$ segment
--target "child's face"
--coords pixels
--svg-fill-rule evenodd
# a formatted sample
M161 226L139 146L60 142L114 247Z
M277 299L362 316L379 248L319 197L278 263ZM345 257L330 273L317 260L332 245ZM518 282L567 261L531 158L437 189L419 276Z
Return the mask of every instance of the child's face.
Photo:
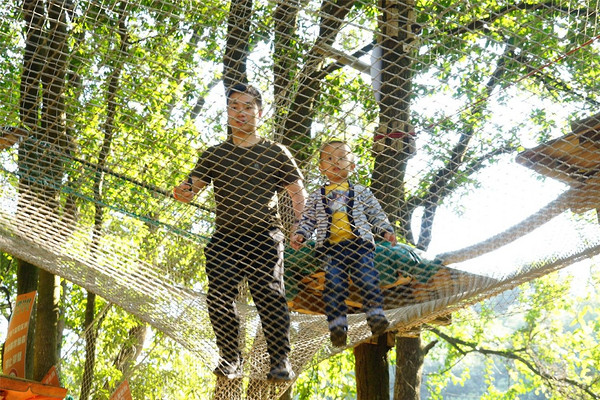
M349 146L344 143L333 143L325 146L322 150L320 156L319 168L322 174L332 183L340 183L346 181L354 169L355 168L354 157Z
M228 123L232 130L248 134L253 134L256 130L259 121L262 115L262 111L258 107L253 96L243 93L235 92L230 95L228 102L227 112L228 118Z

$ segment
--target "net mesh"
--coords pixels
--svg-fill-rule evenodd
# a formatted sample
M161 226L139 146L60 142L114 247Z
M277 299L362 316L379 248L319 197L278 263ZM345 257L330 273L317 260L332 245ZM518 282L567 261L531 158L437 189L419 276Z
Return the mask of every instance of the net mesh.
M260 290L249 296L245 280L236 301L241 320L239 342L219 350L208 312L204 249L215 230L215 196L210 186L187 205L172 198L172 188L187 180L200 154L228 137L225 89L237 82L249 82L263 91L264 105L259 135L288 146L302 173L309 194L324 184L318 168L320 144L337 137L350 143L358 161L352 182L370 188L403 243L395 246L378 241L373 256L389 330L407 334L423 323L445 321L444 317L456 310L599 253L597 218L600 122L598 111L598 4L594 1L535 1L488 5L469 2L299 2L97 1L7 0L0 13L0 120L3 126L0 159L0 249L60 276L112 302L175 339L213 369L223 353L241 351L243 375L252 383L242 388L237 380L220 379L216 398L277 396L290 382L275 384L264 379L272 365L256 305ZM325 265L316 255L314 235L301 251L285 247L285 287L290 316L291 364L295 372L342 349L331 344L323 294L326 286ZM359 274L348 282L348 347L367 340L372 336ZM239 186L255 186L262 178L251 171L282 175L275 161L238 170ZM278 181L279 209L286 238L294 217L284 186ZM236 203L240 215L252 219L258 212L245 197ZM240 247L218 252L227 264L242 256ZM256 265L252 255L241 263Z

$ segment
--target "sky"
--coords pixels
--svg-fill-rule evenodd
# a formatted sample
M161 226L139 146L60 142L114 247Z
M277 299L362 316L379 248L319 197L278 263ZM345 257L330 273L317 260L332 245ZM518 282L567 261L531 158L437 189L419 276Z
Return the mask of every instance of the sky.
M455 200L456 203L442 206L434 224L432 243L427 253L427 258L434 258L437 254L460 249L480 242L494 236L519 223L549 203L566 190L567 186L552 179L541 179L535 172L506 160L483 171L481 175L482 186L467 196ZM574 215L569 211L564 212L530 233L504 247L473 260L450 266L483 274L497 276L509 273L528 263L542 260L553 255L568 255L579 250L585 245L597 244L600 236L600 228L596 220L596 212L592 210L580 216Z

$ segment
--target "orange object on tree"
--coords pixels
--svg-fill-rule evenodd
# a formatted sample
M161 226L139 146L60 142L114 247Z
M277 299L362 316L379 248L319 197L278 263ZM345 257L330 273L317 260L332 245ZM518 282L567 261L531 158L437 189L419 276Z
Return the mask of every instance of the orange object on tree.
M47 385L41 383L20 378L5 376L0 376L0 400L49 400L64 399L67 393L67 389L59 387Z

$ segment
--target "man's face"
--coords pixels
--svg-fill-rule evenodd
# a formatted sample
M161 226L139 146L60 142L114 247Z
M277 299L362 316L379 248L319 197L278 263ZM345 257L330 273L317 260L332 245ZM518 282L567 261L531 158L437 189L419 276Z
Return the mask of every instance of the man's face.
M244 93L234 92L229 97L227 112L228 116L228 125L235 131L240 131L244 133L251 134L255 132L258 123L262 115L262 111L258 107L253 96Z
M349 146L343 143L333 143L323 147L320 158L319 167L322 174L327 177L331 183L339 183L347 180L352 171L354 170L355 166L353 155Z

